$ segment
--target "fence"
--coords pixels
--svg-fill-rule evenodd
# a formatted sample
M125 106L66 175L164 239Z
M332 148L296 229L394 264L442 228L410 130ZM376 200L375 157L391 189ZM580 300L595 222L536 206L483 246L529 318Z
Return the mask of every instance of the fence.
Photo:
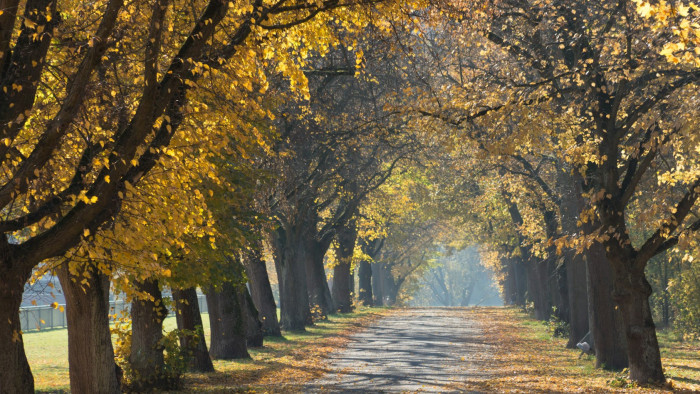
M44 306L30 306L20 308L21 331L43 330L47 329L64 328L68 327L65 312L51 306L48 305ZM121 314L122 310L129 310L129 303L122 299L119 299L109 302L110 308L110 314ZM200 294L198 297L198 302L201 313L207 313L208 310L205 296ZM169 316L174 315L172 308L169 308ZM59 304L59 307L65 308L65 304Z

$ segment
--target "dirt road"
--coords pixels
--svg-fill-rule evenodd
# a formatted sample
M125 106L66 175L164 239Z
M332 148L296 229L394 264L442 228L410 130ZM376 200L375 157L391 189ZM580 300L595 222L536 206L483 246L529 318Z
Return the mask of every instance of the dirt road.
M330 355L328 367L332 372L306 386L304 391L317 392L353 392L374 392L463 391L465 382L488 378L490 348L480 340L480 331L477 324L469 319L469 310L458 308L421 308L404 310L378 321L374 325L355 335L346 348Z

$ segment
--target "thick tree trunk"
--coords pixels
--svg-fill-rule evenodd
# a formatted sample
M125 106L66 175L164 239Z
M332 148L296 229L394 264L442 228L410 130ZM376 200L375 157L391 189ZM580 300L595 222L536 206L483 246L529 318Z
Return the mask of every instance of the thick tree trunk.
M24 351L19 313L24 287L31 274L31 268L14 261L4 247L6 243L4 236L0 236L0 285L0 350L0 393L4 394L25 393L34 393L34 383L33 376Z
M556 295L553 299L553 303L556 309L554 313L557 319L570 324L570 317L567 274L568 266L564 263L558 266L557 267L558 262L552 260L550 268L550 276L552 279L550 283L550 287L556 289L551 293L556 293ZM554 259L555 251L551 251L552 255L551 259Z
M605 199L598 203L598 207L601 223L607 237L600 248L608 259L608 269L612 272L613 284L613 298L619 307L624 329L624 338L627 343L627 356L629 364L629 379L639 383L651 382L664 383L665 379L661 361L659 347L649 301L652 289L645 275L645 267L656 252L643 254L633 248L627 229L622 207L615 201Z
M577 253L574 249L566 248L563 256L566 266L566 278L568 291L569 313L569 337L566 348L576 348L576 344L589 332L587 278L586 262L583 253ZM571 174L571 168L563 167L557 174L557 181L560 191L560 209L562 232L569 237L574 237L581 233L581 229L578 225L578 219L585 206L585 201L583 200L581 186Z
M396 304L400 287L393 275L391 267L387 264L382 264L382 279L383 283L382 287L384 295L384 306L392 306Z
M177 326L179 330L186 330L198 333L196 339L189 335L180 335L180 342L181 348L192 354L189 366L190 370L198 372L211 372L215 370L209 354L207 347L203 329L203 324L196 291L195 287L191 287L186 289L172 289L173 298L175 302Z
M336 251L337 264L334 268L334 274L333 299L339 313L349 313L353 311L352 298L352 294L354 287L353 273L351 271L351 267L357 236L357 229L355 220L351 220L348 224L338 231L337 238L338 245Z
M119 370L115 362L109 322L109 278L91 264L84 268L89 271L84 275L73 276L69 271L69 264L65 263L56 269L66 302L66 314L68 330L68 353L71 393L121 393L121 387Z
M528 261L528 294L534 305L535 318L544 321L548 320L551 314L552 307L551 302L549 284L549 275L548 263L532 256L527 251Z
M244 262L247 276L249 280L251 296L260 316L263 327L263 333L267 336L281 336L280 326L278 320L277 313L277 309L270 283L265 262L262 255L262 242L258 241L245 255Z
M383 276L384 276L382 263L375 263L372 268L372 284L373 300L373 304L380 307L385 305L384 301Z
M360 303L365 306L373 306L372 281L372 268L371 263L364 260L360 261L358 269L359 292L358 297Z
M386 263L375 263L373 270L373 284L374 302L376 306L389 306L393 305L391 301L392 295L392 291L393 277L391 277L390 267L388 267Z
M167 315L167 311L164 305L158 281L154 279L149 279L142 282L134 281L135 287L139 291L149 295L154 299L135 299L132 303L131 307L132 327L130 364L134 377L130 388L135 391L146 391L172 388L175 383L165 372L163 348L161 341L163 337L163 321Z
M280 318L281 328L291 331L304 331L306 325L313 324L310 308L307 286L307 280L304 262L305 254L304 249L297 246L299 240L294 229L287 231L279 227L273 235L271 243L275 253L275 262L279 283L281 313Z
M351 264L348 262L338 262L333 269L333 286L332 291L335 304L339 313L349 313L353 311L352 302L352 296L350 288L351 276L352 278L351 269Z
M622 318L613 301L613 282L611 266L607 258L603 245L595 243L586 251L587 269L587 285L589 312L589 319L590 331L593 337L594 348L596 356L596 367L600 367L613 370L620 370L628 367L627 345L622 322Z
M209 290L206 295L210 321L211 339L210 356L214 359L235 359L250 358L247 348L247 314L245 310L245 298L242 291L237 291L235 286L230 282L226 282L218 288Z
M618 283L617 289L627 284L626 291L618 297L626 330L626 336L628 347L629 369L629 379L641 383L661 383L665 382L656 333L656 329L649 304L649 298L652 292L652 288L646 279L643 272L629 272L630 283Z
M248 291L247 287L243 286L240 291L242 291L245 302L246 315L247 324L246 335L248 347L262 347L264 335L262 322L260 320L258 311L254 304L252 297Z
M525 306L526 302L527 284L527 278L526 265L521 258L516 258L513 263L515 275L516 289L516 293L515 304L521 306Z
M313 238L305 237L304 242L298 246L305 249L306 255L305 261L309 301L312 313L315 318L324 319L330 314L335 311L335 306L331 296L330 290L326 276L324 265L324 257L327 249L323 247Z
M516 280L516 276L514 264L514 259L507 257L503 257L501 264L502 264L504 277L502 287L503 285L503 300L505 305L515 305L516 296L517 292Z
M583 255L577 255L571 250L567 252L567 277L569 294L570 326L569 338L566 347L569 348L576 348L576 344L587 334L589 330L587 280L587 275L586 264Z

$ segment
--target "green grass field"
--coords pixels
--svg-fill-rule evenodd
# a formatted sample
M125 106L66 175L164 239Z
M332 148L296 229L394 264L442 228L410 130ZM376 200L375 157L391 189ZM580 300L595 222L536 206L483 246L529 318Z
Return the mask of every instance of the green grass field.
M68 342L67 329L55 329L51 330L32 331L23 333L26 354L35 379L35 387L37 391L52 392L68 391L69 387L69 376L67 346ZM204 329L208 344L210 340L210 331L208 314L202 314ZM167 332L176 328L175 316L170 316L164 322L164 327Z

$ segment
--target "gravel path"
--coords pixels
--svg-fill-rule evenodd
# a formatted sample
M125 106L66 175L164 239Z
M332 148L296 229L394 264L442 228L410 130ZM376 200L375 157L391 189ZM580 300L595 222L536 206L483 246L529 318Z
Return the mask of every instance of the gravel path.
M490 356L489 346L481 342L479 325L469 318L469 310L462 308L418 308L402 310L378 321L364 331L355 335L346 348L330 355L327 368L332 372L306 386L304 392L414 392L418 391L445 392L464 391L466 381L487 379Z

